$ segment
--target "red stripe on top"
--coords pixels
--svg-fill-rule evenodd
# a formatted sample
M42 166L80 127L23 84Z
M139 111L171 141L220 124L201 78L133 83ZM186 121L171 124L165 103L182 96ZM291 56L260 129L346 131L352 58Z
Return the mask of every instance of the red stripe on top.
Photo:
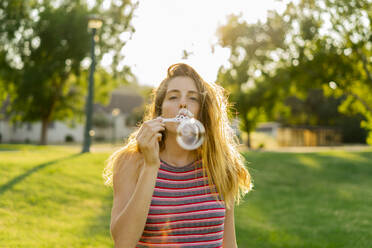
M222 241L222 238L218 239L205 241L191 242L193 241L189 242L184 242L181 244L204 244L204 245L209 243L213 243L217 241ZM144 244L159 245L163 246L166 245L170 245L174 244L179 245L180 243L173 242L169 242L153 243L149 243L141 241L139 241L139 244Z
M214 221L223 220L224 218L224 216L219 216L215 217L204 218L194 219L189 219L175 220L171 220L163 222L160 222L148 223L145 225L149 227L154 226L159 226L167 224L167 225L170 224L191 223L193 224L198 223L210 221Z
M153 196L153 200L155 197L155 199L160 198L168 198L172 199L183 198L193 198L195 199L197 197L201 197L199 198L213 196L219 195L216 193L208 193L206 194L198 194L183 196Z
M169 232L183 230L196 230L201 229L199 230L211 229L217 227L225 225L223 224L219 224L217 225L211 225L199 226L187 227L183 227L173 228L165 230L144 230L144 233L156 233L160 232L164 233Z

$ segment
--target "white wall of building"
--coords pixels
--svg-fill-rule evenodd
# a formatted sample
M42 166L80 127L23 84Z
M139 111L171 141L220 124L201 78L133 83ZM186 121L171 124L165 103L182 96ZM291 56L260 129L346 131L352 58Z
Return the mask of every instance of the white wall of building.
M110 122L114 124L109 126L111 127L105 128L95 128L95 134L96 138L98 138L105 137L107 141L113 141L113 140L117 141L121 141L125 139L134 131L135 127L130 127L126 126L126 116L125 114L121 114L115 117L110 116L109 118L111 118Z
M23 123L15 125L12 125L5 121L0 120L0 125L1 143L8 143L14 142L21 143L25 143L29 142L34 143L39 143L41 134L41 122L31 123ZM64 143L67 136L72 136L74 142L80 143L83 141L84 129L84 125L80 123L76 124L72 127L63 122L56 121L48 127L47 140L48 144ZM131 132L133 132L134 128L126 126L126 114L120 114L115 117L109 116L114 123L114 127L110 126L106 128L95 128L95 138L103 139L106 141L121 141L128 137Z
M40 141L41 131L41 122L31 123L19 123L15 125L12 125L5 121L0 121L0 132L2 136L1 142L5 143L14 142L18 142L23 143L28 142L37 143ZM52 123L48 130L47 137L48 143L63 143L68 135L72 136L75 142L82 142L83 138L83 124L77 124L71 127L66 124L62 122L57 122Z

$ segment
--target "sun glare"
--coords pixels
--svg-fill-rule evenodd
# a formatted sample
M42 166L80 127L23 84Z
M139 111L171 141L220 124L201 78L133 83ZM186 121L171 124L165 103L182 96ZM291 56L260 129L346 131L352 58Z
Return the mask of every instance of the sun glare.
M184 62L192 66L208 81L216 81L218 68L226 63L229 56L229 51L217 45L216 31L219 26L224 24L230 14L241 14L242 18L250 23L265 19L267 10L272 9L280 10L284 9L285 1L265 0L258 1L236 0L225 1L219 0L163 0L159 1L147 0L141 0L132 23L136 30L132 38L122 50L126 58L121 62L121 66L126 65L130 66L141 84L157 86L164 77L167 67L173 63ZM105 56L102 64L107 65L111 56Z

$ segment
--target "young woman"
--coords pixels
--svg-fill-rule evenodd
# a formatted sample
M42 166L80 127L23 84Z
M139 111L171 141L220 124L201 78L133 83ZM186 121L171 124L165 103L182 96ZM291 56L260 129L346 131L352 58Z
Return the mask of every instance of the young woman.
M154 91L152 104L148 107L142 126L130 136L126 145L111 156L104 172L107 185L113 185L113 205L111 219L111 232L116 248L147 247L222 247L233 248L237 247L236 242L234 220L234 206L252 187L250 175L244 165L244 160L237 149L237 139L229 124L227 99L222 88L216 84L205 82L192 67L185 64L176 64L169 67L167 76ZM205 128L205 138L203 144L195 150L186 150L177 143L177 123L163 122L163 118L174 118L180 111L201 121Z

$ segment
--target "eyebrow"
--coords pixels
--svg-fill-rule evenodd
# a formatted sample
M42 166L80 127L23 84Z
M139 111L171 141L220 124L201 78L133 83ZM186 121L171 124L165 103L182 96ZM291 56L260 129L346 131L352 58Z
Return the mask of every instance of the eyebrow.
M180 93L180 91L176 89L174 89L167 91L166 94L173 93L173 92ZM198 92L193 90L190 90L186 93L191 93L200 94Z

